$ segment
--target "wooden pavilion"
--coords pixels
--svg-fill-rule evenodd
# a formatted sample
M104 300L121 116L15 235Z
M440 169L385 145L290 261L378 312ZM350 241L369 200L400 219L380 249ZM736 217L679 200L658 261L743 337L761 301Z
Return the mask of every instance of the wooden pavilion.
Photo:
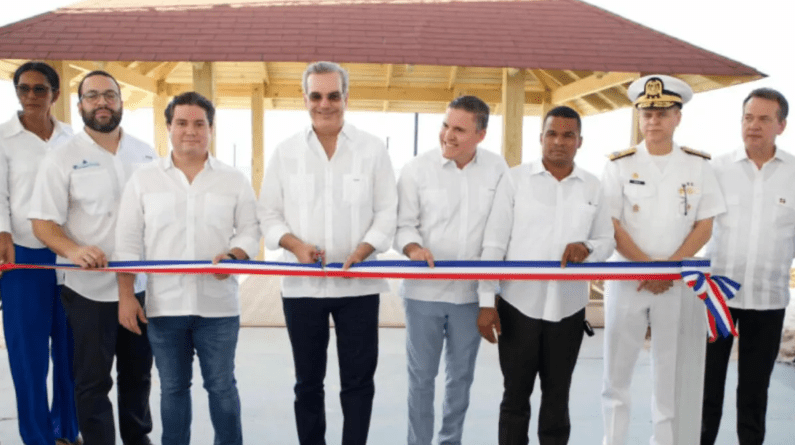
M625 94L628 83L645 73L658 72L679 76L699 93L765 77L750 67L657 32L578 0L86 0L0 28L0 75L9 79L18 65L29 59L47 60L58 68L64 83L74 93L82 74L99 67L113 74L121 84L126 108L153 107L156 148L164 155L168 146L162 111L172 95L193 89L213 99L219 107L251 109L252 124L252 183L257 191L264 171L264 111L268 109L295 109L303 107L300 77L307 62L329 59L343 64L351 74L350 110L413 112L442 112L449 101L462 94L474 94L486 100L497 114L503 114L503 153L511 166L521 161L522 117L542 114L553 106L565 104L588 116L631 105ZM69 122L70 101L58 101L57 117Z

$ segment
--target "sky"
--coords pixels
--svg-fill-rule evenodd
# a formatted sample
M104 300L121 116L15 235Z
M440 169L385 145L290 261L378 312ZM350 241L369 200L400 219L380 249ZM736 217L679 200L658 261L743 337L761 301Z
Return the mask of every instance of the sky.
M757 0L753 2L733 0L669 0L653 3L642 0L588 0L587 2L645 26L755 68L769 76L763 80L696 95L683 111L683 120L675 135L676 142L716 155L741 147L740 124L742 101L752 89L764 86L777 89L795 102L795 59L792 55L795 44L795 31L791 25L791 15L782 12L783 0ZM582 134L585 139L575 162L598 175L602 172L608 153L628 148L630 135L631 110L624 109L584 118ZM407 113L377 113L347 112L346 119L359 127L379 135L387 141L396 172L412 157L413 147L414 115ZM250 173L250 112L243 110L220 110L217 119L217 157ZM306 111L266 111L265 123L266 159L279 142L309 123ZM4 6L0 26L75 3L69 0L29 0ZM126 112L122 124L127 131L146 141L153 142L151 108ZM418 132L419 152L438 148L438 131L443 116L439 114L420 114ZM525 117L523 144L525 162L541 156L538 141L541 120L537 117ZM0 81L0 104L6 104L0 112L0 120L6 120L19 107L10 82ZM501 116L492 116L484 148L499 152L501 144ZM778 146L794 153L795 131L794 127L778 138ZM76 99L73 95L73 125L77 128L83 126L75 109Z

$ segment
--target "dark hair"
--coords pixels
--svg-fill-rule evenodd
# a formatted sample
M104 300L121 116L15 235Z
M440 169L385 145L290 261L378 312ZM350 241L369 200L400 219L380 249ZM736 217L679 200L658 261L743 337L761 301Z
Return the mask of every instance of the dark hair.
M43 62L33 61L29 61L18 67L13 76L13 83L15 87L18 86L19 80L22 74L29 71L35 71L40 73L45 76L53 91L54 92L60 90L60 85L59 76L53 67Z
M211 127L213 126L213 122L215 109L212 103L204 96L196 92L191 91L183 93L174 97L165 109L165 116L167 125L171 125L174 113L174 108L179 105L195 105L204 109L206 113L208 122Z
M105 71L101 70L96 70L90 72L86 74L80 82L78 86L78 98L82 98L82 87L87 78L95 76L103 76L108 78L112 80L117 87L120 94L120 85L112 75Z
M552 116L559 117L567 118L576 120L579 133L582 129L581 124L581 118L578 112L571 108L567 106L558 106L548 111L543 120L543 125L545 125L548 118Z
M759 88L750 92L743 102L743 112L748 101L754 97L755 97L778 102L779 108L777 115L779 122L783 122L788 116L788 103L783 94L776 90L769 88Z
M447 108L463 110L474 114L476 119L476 128L478 132L487 128L490 110L489 106L481 99L475 96L460 96L449 103Z

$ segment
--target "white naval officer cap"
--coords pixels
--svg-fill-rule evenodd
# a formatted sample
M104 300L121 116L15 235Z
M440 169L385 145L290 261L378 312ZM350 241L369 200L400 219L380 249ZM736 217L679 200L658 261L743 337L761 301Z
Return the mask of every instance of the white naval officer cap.
M682 80L667 75L657 74L642 77L631 83L627 91L628 96L636 108L667 108L679 104L680 106L688 102L692 98L693 92L690 86Z

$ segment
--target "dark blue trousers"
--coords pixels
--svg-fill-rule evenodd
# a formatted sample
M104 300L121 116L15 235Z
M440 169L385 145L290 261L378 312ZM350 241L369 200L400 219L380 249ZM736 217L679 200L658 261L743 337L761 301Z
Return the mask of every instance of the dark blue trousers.
M328 343L330 338L329 315L333 318L336 332L341 386L340 399L344 419L341 445L363 445L367 443L374 393L374 383L373 379L377 364L378 350L378 314L380 298L378 294L364 296L331 298L283 298L283 306L294 359L296 377L294 410L300 445L325 445L325 431L326 427L324 381L326 372Z
M3 320L10 367L16 393L20 435L25 445L52 445L56 439L63 438L72 441L79 435L75 404L72 373L73 338L60 300L55 272L51 270L14 270L4 273L0 282L0 291L3 301ZM16 263L36 264L51 263L55 262L55 254L48 249L32 249L15 245ZM53 362L52 384L53 394L51 408L48 403L47 382L50 354Z

